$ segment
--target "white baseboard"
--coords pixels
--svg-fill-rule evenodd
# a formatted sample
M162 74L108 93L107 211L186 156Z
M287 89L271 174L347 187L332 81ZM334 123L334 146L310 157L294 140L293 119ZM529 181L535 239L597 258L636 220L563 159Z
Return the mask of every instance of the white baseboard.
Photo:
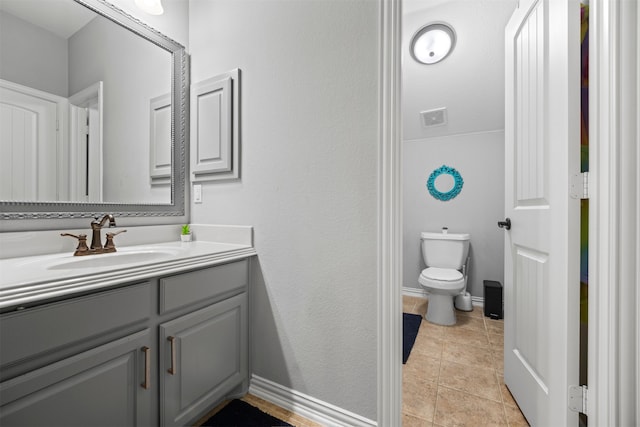
M370 427L377 426L376 422L305 394L296 391L271 381L255 375L252 375L249 389L249 393L308 419L329 427Z
M416 288L408 286L403 286L402 293L404 296L408 296L424 298L428 299L428 293L423 289ZM484 298L482 297L472 296L471 298L473 307L474 306L484 307Z
M484 307L484 298L482 297L471 296L472 304L474 306Z
M406 286L402 287L402 292L403 296L410 296L415 297L426 298L429 296L428 295L425 290L421 288L417 288Z

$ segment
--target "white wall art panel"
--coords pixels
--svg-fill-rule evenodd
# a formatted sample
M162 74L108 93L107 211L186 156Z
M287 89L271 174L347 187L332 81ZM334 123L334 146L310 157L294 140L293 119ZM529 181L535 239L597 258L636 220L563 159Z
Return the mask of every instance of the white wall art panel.
M171 94L168 94L151 99L150 104L150 175L151 185L171 184L171 153L172 149L171 144Z
M237 70L207 79L192 86L191 97L191 165L192 181L197 182L204 181L234 179L239 177L238 151L239 147L239 99L238 94L239 80L239 70Z

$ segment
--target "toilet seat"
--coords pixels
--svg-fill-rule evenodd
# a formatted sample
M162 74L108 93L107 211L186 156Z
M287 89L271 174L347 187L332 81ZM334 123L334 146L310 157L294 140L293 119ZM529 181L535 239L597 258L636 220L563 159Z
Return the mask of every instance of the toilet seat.
M439 291L452 292L451 295L454 295L462 290L465 284L465 279L461 272L454 269L449 269L433 267L430 267L423 270L419 278L419 283L423 286L427 288L427 291Z
M422 271L421 275L428 279L451 282L459 280L463 278L462 272L454 269L441 268L435 267L428 267Z

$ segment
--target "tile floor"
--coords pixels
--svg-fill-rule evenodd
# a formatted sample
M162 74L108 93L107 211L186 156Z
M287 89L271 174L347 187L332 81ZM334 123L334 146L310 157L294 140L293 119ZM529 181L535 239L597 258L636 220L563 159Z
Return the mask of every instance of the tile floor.
M475 307L472 312L457 311L457 324L453 326L441 326L432 324L423 319L414 346L407 362L403 367L403 396L402 415L404 427L495 426L529 426L505 385L503 379L503 321L484 317L481 307ZM427 299L403 296L403 312L424 315L427 307Z
M403 365L403 394L402 417L403 427L496 426L529 426L503 382L503 321L484 318L481 308L475 306L472 312L457 312L457 325L448 327L430 324L423 319L413 348L407 364ZM297 427L323 427L318 424L248 393L242 400L272 415ZM424 315L427 307L427 299L403 296L403 312ZM200 425L225 406L226 401L214 409L195 425Z

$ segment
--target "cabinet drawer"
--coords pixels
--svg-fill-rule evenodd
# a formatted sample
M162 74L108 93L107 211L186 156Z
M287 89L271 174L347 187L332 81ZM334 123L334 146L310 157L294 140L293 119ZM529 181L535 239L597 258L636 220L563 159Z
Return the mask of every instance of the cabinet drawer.
M45 353L66 347L134 323L147 319L151 312L150 284L146 282L139 284L103 292L7 314L0 317L0 360L3 366L18 362L26 358L34 358Z
M228 294L246 287L248 282L248 260L235 262L160 279L159 310L161 314L186 306Z

